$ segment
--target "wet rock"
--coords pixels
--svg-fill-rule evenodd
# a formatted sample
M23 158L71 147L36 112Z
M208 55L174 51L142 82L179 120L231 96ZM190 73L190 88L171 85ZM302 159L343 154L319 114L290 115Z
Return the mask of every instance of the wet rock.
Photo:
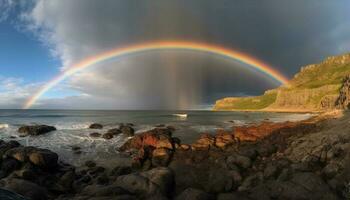
M119 134L123 132L119 129L117 128L113 128L115 129L110 129L106 132L113 135L114 135L114 136Z
M221 193L217 195L217 200L250 200L249 198L239 194L235 193Z
M160 147L169 147L172 141L171 136L165 133L161 132L158 129L154 129L140 134L135 135L135 136L127 141L120 149L121 151L125 151L135 149L141 149L145 147L151 147L155 148Z
M112 133L106 132L108 133L104 133L102 136L103 138L108 140L113 138L114 136L114 134Z
M181 144L179 148L181 148L181 149L186 151L190 149L192 147L189 145L185 144Z
M92 167L88 170L88 174L94 177L95 177L99 174L103 173L105 170L105 168L100 166L94 166L96 167Z
M92 137L101 137L101 134L96 132L92 132L94 133L90 133L89 136Z
M144 198L153 196L164 195L164 196L168 195L171 188L170 186L173 184L173 175L170 169L164 168L156 168L149 171L144 172L140 173L135 173L127 175L119 176L114 184L133 194L137 194L140 198Z
M91 168L96 167L96 163L93 161L89 160L84 163L86 167L87 166L89 168Z
M92 129L102 129L103 127L104 126L98 123L94 123L90 125L89 128Z
M86 198L88 199L92 197L112 197L123 195L129 195L130 193L124 189L118 186L112 185L105 186L101 185L89 185L82 190L81 195L88 197ZM107 198L110 199L112 198Z
M16 193L12 192L8 190L2 189L0 187L0 199L5 200L29 200L23 196Z
M17 193L26 197L30 199L37 200L47 200L48 198L46 189L43 188L34 183L24 180L13 178L7 178L0 180L1 189L2 188L3 188Z
M124 125L120 127L120 131L126 136L130 137L134 136L134 132L135 132L133 128L132 127L127 125Z
M34 125L30 126L23 126L18 129L18 133L19 132L21 137L24 137L30 135L39 135L44 134L53 131L57 130L56 129L56 128L52 126L42 125Z
M29 181L35 180L38 176L38 175L37 171L33 165L34 164L28 163L26 163L21 169L14 172L14 173L17 177L27 180L31 180Z
M131 167L125 166L118 166L114 168L113 169L110 173L111 176L117 176L130 174L132 171Z
M8 142L6 142L2 140L0 140L0 158L2 158L7 151L13 148L19 147L21 145L16 141L12 140Z
M211 147L215 146L215 137L212 136L208 134L202 134L198 140L194 143L191 145L192 149L197 150L206 150L210 148Z
M185 190L176 197L175 200L214 200L215 198L214 196L207 193L203 191L193 188L188 188Z
M102 175L98 177L96 181L97 184L100 185L107 185L109 183L109 179L107 175Z
M15 170L20 168L20 163L15 159L11 158L7 158L3 160L1 164L1 171L3 175L4 176L8 175L10 173Z
M37 149L34 151L30 152L28 156L30 161L31 162L35 165L39 166L40 167L50 169L48 168L54 167L57 165L58 157L59 156L55 153L49 150L45 149Z
M231 170L230 169L229 174L232 178L234 186L239 186L241 183L243 179L239 171L237 170Z
M322 172L325 176L325 177L329 179L334 177L335 175L339 174L340 168L339 164L338 164L334 162L330 163L323 168Z
M226 192L230 191L233 187L233 180L231 177L227 176L227 173L225 173L221 170L211 169L208 175L208 180L206 184L203 184L205 189L205 191L212 193L219 193Z
M152 165L157 166L167 166L170 161L172 155L172 151L170 149L164 148L157 148L159 149L155 149L152 154Z
M71 191L73 187L73 183L75 180L75 178L76 176L74 171L69 171L65 173L59 178L57 185L60 186L55 188L55 190L61 192L66 193Z
M71 147L73 151L77 151L81 150L81 147L77 146L73 146Z
M244 169L250 168L252 164L252 163L249 157L243 156L236 154L229 156L226 161L227 165L229 166L233 164L235 164Z
M264 178L268 179L271 178L276 178L276 175L277 177L279 171L278 166L273 163L268 163L265 169L264 170L263 175L264 173Z
M235 142L234 135L228 132L221 131L217 132L217 133L215 137L216 138L215 145L220 148L223 148L229 145L234 143Z
M174 176L173 172L169 168L163 167L160 167L147 171L141 173L142 176L148 178L149 180L150 181L156 184L159 188L162 194L166 195L164 196L169 196L169 195L172 191L174 183Z
M306 172L302 172L298 173L294 173L290 181L279 186L283 187L280 189L281 193L279 197L281 199L328 199L338 199L331 191L327 185L321 178L316 175L312 173Z
M265 138L266 137L281 130L283 130L289 128L295 127L298 123L294 122L287 122L277 123L267 122L263 122L262 124L256 125L246 126L234 127L234 130L233 130L235 138L236 138L240 141L256 141L259 139Z
M262 174L254 174L252 175L251 175L246 178L245 178L240 187L238 187L238 191L242 192L250 190L252 188L258 184L262 179Z

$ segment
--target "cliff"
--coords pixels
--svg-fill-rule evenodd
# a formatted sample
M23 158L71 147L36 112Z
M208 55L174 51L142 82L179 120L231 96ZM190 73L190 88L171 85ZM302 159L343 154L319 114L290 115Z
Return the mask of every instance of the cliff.
M290 81L289 85L266 91L263 95L259 96L245 97L230 97L218 100L213 109L216 110L230 110L253 111L289 111L294 112L298 111L303 112L315 112L329 110L337 108L344 109L348 109L350 101L350 54L345 54L345 55L330 57L318 64L309 65L301 68L300 72L295 75Z

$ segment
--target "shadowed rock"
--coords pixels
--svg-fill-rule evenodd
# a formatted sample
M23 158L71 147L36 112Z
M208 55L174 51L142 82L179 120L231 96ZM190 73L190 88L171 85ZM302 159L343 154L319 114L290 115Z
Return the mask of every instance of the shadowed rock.
M21 137L24 137L30 135L39 135L44 134L53 131L57 130L56 129L56 128L52 126L42 125L34 125L30 126L23 126L18 129L18 133L19 132Z

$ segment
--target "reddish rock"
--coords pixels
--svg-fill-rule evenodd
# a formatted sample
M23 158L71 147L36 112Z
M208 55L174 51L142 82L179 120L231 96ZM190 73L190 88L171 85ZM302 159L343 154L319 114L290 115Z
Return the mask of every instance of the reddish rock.
M120 149L122 151L134 149L141 149L145 147L162 148L166 148L173 149L172 140L172 139L165 128L166 132L161 129L157 128L152 130L151 130L137 135L127 141Z
M215 146L215 137L208 134L202 134L198 140L193 144L191 145L194 150L201 149L208 149L213 146Z
M222 148L226 147L226 146L234 143L235 142L235 138L233 134L229 132L226 132L222 130L219 130L216 135L215 138L216 138L215 145L220 148Z
M264 138L274 133L295 127L298 123L292 122L275 123L269 122L263 122L262 124L249 126L234 127L234 137L240 141L256 141L256 140Z

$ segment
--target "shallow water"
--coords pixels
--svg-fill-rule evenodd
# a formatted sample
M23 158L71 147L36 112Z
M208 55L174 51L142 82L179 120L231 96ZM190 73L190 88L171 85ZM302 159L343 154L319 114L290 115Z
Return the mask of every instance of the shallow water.
M95 160L106 165L111 165L129 160L127 155L119 153L116 148L121 146L128 138L124 137L120 135L110 140L106 140L102 138L93 138L88 135L93 132L105 133L108 129L119 127L119 123L134 123L137 134L138 133L151 129L160 124L170 125L176 128L174 136L178 137L185 143L193 142L202 132L213 133L218 129L230 129L234 126L252 123L256 123L265 120L276 122L289 121L294 121L306 119L312 116L311 114L271 113L222 112L200 111L105 111L71 110L0 110L0 138L6 140L11 140L10 136L18 136L17 130L21 125L36 124L43 124L55 126L57 130L44 135L21 138L17 137L14 139L25 145L35 146L49 149L58 153L61 159L72 164L79 165L83 162L89 159ZM105 126L102 130L94 130L88 129L89 124L97 122ZM71 147L76 146L81 147L82 154L78 155L73 154ZM187 114L187 118L180 116L174 114Z

